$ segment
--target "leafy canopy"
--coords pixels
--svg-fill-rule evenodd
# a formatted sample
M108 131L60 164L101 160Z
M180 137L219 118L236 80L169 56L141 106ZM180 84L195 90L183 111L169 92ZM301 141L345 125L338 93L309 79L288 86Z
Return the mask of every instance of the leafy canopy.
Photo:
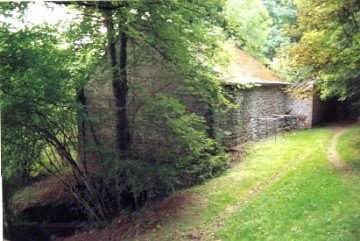
M298 80L312 78L316 80L317 85L320 89L322 98L335 97L341 100L359 98L360 94L359 81L360 57L359 53L360 47L360 6L357 0L298 0L297 3L299 7L298 18L299 27L293 30L290 34L298 39L298 43L288 47L284 53L292 59L284 66L289 66L294 70L292 76Z

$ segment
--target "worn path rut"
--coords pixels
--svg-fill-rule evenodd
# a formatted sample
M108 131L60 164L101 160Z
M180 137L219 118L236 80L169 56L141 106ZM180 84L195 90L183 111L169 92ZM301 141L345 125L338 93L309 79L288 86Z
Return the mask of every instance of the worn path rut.
M258 194L264 190L277 181L286 174L298 164L303 161L307 159L312 153L308 153L301 158L297 160L293 160L285 169L278 173L274 175L263 184L257 187L250 189L247 193L244 199L236 204L237 205L232 205L226 208L225 212L220 215L213 225L214 227L201 233L195 231L189 232L185 240L195 240L199 241L208 240L212 235L215 231L221 229L227 217L231 215L232 213L241 211L246 204L250 201ZM336 150L336 145L338 138L352 126L352 124L346 123L337 123L339 124L334 124L332 128L336 131L332 138L331 143L328 149L328 159L332 164L335 168L335 169L344 173L350 174L353 172L352 168L345 163L339 156Z
M339 124L332 126L335 130L335 134L331 140L331 144L328 150L328 159L333 165L337 170L345 173L349 173L349 174L353 172L352 168L345 163L339 156L336 150L336 145L338 138L352 126L352 124L351 124L345 123L347 124Z

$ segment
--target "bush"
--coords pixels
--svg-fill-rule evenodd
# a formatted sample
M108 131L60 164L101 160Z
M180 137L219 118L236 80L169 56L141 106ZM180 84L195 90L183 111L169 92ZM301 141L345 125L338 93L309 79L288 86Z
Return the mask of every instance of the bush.
M168 151L165 156L156 159L156 161L150 161L154 165L148 168L159 169L152 172L161 180L165 180L163 190L172 190L172 189L196 184L225 170L228 166L228 157L220 146L218 141L209 136L207 122L204 117L192 113L188 113L184 105L177 99L159 95L157 101L149 103L145 108L137 117L137 126L144 129L140 131L147 134L147 130L157 128L157 132L162 133L156 137L161 138L160 143L171 144L167 146ZM149 123L156 123L156 126L149 126Z

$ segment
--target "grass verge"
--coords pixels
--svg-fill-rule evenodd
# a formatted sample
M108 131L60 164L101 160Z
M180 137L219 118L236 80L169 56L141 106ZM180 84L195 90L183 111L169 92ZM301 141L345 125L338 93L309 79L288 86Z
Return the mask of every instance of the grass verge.
M357 124L357 125L351 128L343 134L343 135L339 137L336 147L337 151L339 154L342 160L346 162L348 164L355 170L359 173L360 173L360 124Z
M289 134L275 142L271 139L253 144L247 152L251 153L237 166L220 177L213 179L202 185L183 192L185 194L196 194L184 211L179 213L175 218L163 222L160 229L153 233L135 237L134 240L189 240L193 239L218 240L360 240L360 202L358 180L354 181L344 177L333 168L327 159L327 153L334 131L326 128L321 128Z
M223 228L216 233L217 239L224 240L360 240L360 190L359 185L360 177L337 172L327 159L327 150L320 143L328 145L328 141L316 135L312 142L314 151L308 158L291 170L278 181L262 192L256 197L242 210L233 214L227 219ZM341 141L348 142L348 136L344 136ZM345 145L342 150L346 152Z

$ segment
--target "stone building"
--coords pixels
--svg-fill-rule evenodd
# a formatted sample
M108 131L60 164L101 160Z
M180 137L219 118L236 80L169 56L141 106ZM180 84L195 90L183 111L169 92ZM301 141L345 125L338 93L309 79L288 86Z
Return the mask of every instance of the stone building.
M305 99L295 98L287 94L285 89L289 84L281 80L272 72L254 58L237 48L233 47L233 54L228 71L228 82L222 84L237 106L224 115L215 115L215 131L222 134L224 144L229 147L251 140L258 139L270 134L286 120L296 119L297 123L307 128L311 128L317 117L314 112L314 105L319 113L321 106L312 95ZM188 112L192 112L204 116L209 114L209 108L197 98L184 94L181 83L181 76L170 70L166 62L154 51L138 51L135 46L131 46L129 50L130 62L137 62L128 69L129 86L128 105L128 114L132 132L132 144L131 149L139 155L154 159L169 156L176 145L176 141L170 138L164 139L164 124L161 119L157 118L156 111L152 113L145 113L142 107L147 103L151 103L153 98L159 93L164 93L178 97L185 103ZM85 89L85 94L89 111L94 118L93 127L86 130L87 136L93 136L98 142L109 148L109 153L115 146L115 118L111 83L105 82L103 77L107 72L105 66L104 70L98 70L98 73ZM298 117L302 117L299 123Z
M218 127L224 131L224 143L228 146L233 146L250 140L254 140L268 136L285 129L298 128L311 128L314 123L313 112L314 102L318 103L319 110L322 109L321 103L312 94L312 89L308 91L311 94L295 97L287 92L287 88L290 84L281 80L271 71L254 58L240 49L233 48L233 56L229 68L231 75L228 82L223 84L225 89L226 88L231 95L234 103L238 106L229 112L218 121Z

